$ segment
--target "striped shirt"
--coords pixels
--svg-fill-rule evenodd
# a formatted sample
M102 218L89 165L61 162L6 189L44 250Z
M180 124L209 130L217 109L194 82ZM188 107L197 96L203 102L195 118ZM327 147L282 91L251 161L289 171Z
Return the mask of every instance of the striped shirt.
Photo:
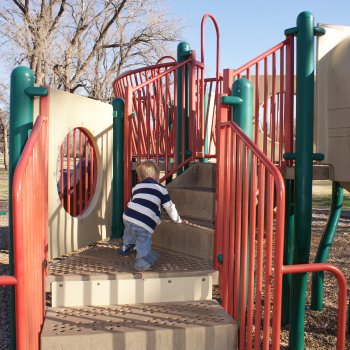
M181 219L176 209L169 196L167 189L152 178L147 178L132 188L132 198L127 205L127 208L124 212L123 219L144 228L152 234L156 226L156 225L160 223L160 206L161 204L169 216L175 223L182 223Z

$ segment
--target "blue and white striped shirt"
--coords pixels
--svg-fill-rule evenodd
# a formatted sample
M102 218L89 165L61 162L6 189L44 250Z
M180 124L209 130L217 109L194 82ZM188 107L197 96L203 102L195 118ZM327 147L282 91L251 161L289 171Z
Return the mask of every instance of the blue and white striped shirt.
M167 189L152 178L147 178L132 188L132 198L127 205L127 208L124 212L123 219L144 228L152 234L156 226L156 225L160 223L160 205L162 205L171 219L176 223L181 223L181 219L174 205L171 200Z

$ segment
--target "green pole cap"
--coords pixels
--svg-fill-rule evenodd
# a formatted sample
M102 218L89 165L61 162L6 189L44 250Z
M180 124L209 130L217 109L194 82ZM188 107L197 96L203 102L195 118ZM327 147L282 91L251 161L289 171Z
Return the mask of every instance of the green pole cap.
M28 68L24 66L19 66L14 69L13 70L11 74L11 79L16 77L19 76L25 76L29 81L33 81L34 83L34 75L32 71Z
M178 62L184 61L184 60L188 58L191 54L190 44L187 42L180 42L177 47L177 58Z
M313 14L311 12L307 11L304 11L300 13L297 18L297 26L299 26L302 22L307 21L312 21L313 24L314 19Z
M112 102L113 110L116 111L120 111L124 110L125 102L123 98L115 98L115 100L114 98Z

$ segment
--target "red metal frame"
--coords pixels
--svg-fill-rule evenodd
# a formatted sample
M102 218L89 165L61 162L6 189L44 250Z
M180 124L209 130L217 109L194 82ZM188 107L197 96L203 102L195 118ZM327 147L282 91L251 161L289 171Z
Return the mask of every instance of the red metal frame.
M39 349L41 328L43 324L45 313L45 286L44 279L47 273L46 263L47 259L48 241L48 159L47 151L48 147L48 125L49 97L40 97L40 114L35 123L30 136L26 144L14 174L12 200L13 198L13 229L15 270L13 276L0 277L0 285L15 285L16 333L17 350L34 350Z
M220 272L220 288L223 306L234 319L239 320L239 349L280 349L282 295L282 274L301 273L319 271L328 271L334 274L339 284L338 301L338 316L337 349L345 349L346 313L347 290L345 276L335 267L328 264L311 264L283 266L285 198L284 181L280 171L258 147L243 132L234 122L223 122L220 126L220 147L218 157L217 184L217 205L215 235L214 260ZM225 119L227 112L227 107L222 106L221 111ZM217 263L217 256L223 254L223 263Z
M125 80L136 82L138 76L142 73L143 78L147 75L148 79L135 86L133 84L124 86L122 95L125 100L124 135L124 142L125 162L124 166L125 192L125 204L129 198L131 191L131 181L132 161L140 162L146 159L151 159L158 164L164 163L164 176L161 181L173 174L185 164L199 156L203 157L204 140L202 136L203 124L203 101L201 92L203 79L203 65L195 59L195 54L193 51L191 57L179 65L169 64L159 65L158 74L155 74L157 65L119 77L115 82L116 92L124 84ZM177 130L177 120L175 116L177 108L177 75L178 69L188 66L190 91L189 102L190 120L189 127L191 136L189 142L193 155L188 158L184 158L185 136L180 150L175 148L175 137ZM176 163L178 151L182 153L181 165ZM182 69L183 92L185 89L185 69ZM182 134L184 135L185 115L183 111L182 116ZM129 78L133 73L135 77Z
M230 85L235 78L246 78L250 80L254 87L254 141L268 158L280 168L286 167L286 162L282 157L283 153L288 152L293 152L293 116L294 76L294 37L289 36L283 41L237 69L224 71L223 94L231 95L231 87ZM259 127L263 135L263 140L259 142ZM280 78L279 83L277 79L277 69ZM276 92L278 87L279 93ZM262 104L258 101L263 101Z

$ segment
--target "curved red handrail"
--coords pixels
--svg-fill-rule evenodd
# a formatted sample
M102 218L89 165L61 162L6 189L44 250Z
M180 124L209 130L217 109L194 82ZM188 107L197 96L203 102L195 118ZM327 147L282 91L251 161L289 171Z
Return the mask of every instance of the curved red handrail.
M211 19L214 25L216 32L217 39L216 48L216 78L218 81L219 77L219 72L220 52L220 31L217 22L215 18L212 14L208 13L206 13L203 17L201 23L201 61L204 65L204 25L207 18Z

